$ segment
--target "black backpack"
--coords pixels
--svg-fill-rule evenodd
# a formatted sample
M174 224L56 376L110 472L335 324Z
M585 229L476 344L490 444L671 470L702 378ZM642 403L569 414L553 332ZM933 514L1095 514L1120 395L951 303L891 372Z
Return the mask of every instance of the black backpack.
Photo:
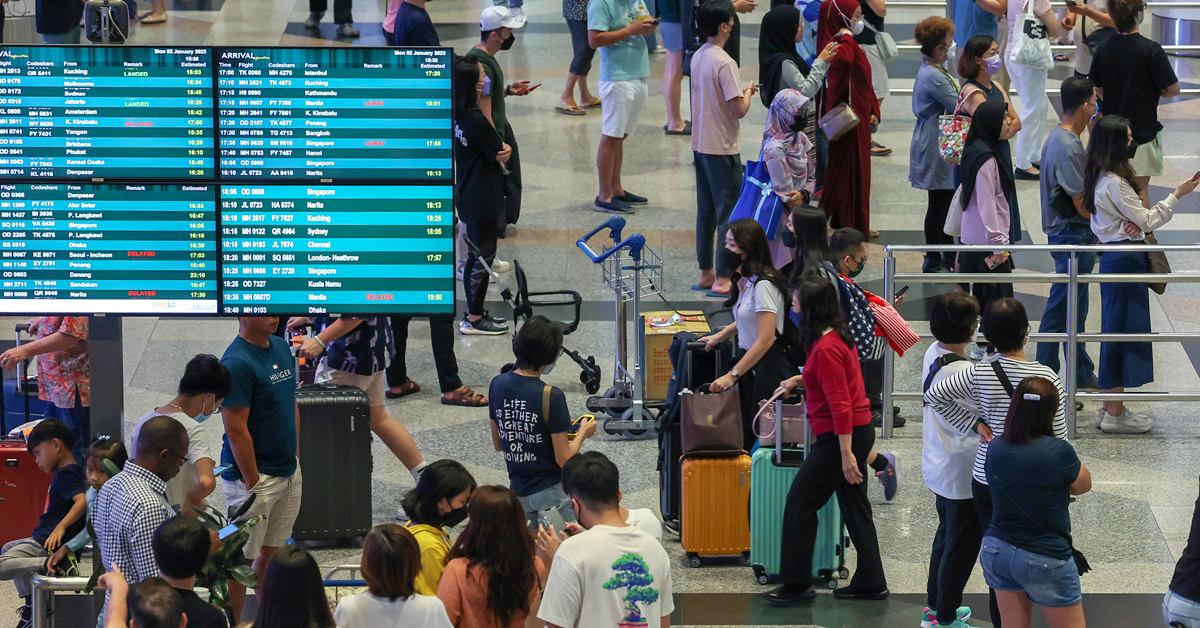
M923 383L922 392L927 392L931 386L936 373L945 366L951 363L968 360L966 358L954 353L950 353L938 357L931 366L928 374Z

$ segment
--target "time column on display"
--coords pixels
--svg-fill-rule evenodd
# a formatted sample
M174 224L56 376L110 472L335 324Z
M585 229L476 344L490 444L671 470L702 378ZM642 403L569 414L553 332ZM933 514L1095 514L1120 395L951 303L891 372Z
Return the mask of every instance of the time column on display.
M226 185L221 187L221 219L223 314L433 313L454 312L452 187L446 186L324 186L279 185L255 187Z

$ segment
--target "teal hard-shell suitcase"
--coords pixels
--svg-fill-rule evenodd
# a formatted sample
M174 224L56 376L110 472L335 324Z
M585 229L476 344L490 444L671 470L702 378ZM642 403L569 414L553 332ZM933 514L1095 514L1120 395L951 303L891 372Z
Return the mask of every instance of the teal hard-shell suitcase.
M758 584L769 584L780 572L782 527L786 497L803 461L803 448L783 448L781 438L776 440L775 448L760 448L753 454L751 466L750 527L750 563ZM845 551L848 541L835 494L818 513L819 524L813 559L813 576L825 579L825 583L830 589L838 587L837 578L846 579L850 574L845 566ZM777 407L776 416L783 416ZM807 424L804 438L808 440Z

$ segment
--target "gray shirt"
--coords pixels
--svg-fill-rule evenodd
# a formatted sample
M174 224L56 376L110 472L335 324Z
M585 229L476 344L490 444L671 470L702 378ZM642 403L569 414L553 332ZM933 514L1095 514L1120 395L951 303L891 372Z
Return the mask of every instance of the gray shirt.
M909 180L914 188L926 190L954 190L954 167L943 159L940 152L939 129L939 116L954 112L958 99L958 91L948 75L926 59L915 78L912 100L912 110L917 119L910 147L910 167Z
M1048 135L1042 150L1040 185L1042 221L1043 231L1048 235L1056 235L1069 226L1088 228L1089 222L1080 216L1068 220L1061 217L1051 207L1051 199L1056 188L1060 187L1069 196L1078 196L1084 193L1084 180L1083 169L1084 147L1079 136L1060 126L1055 126Z
M809 99L814 98L822 86L829 64L819 59L814 59L808 76L804 75L793 61L785 60L782 65L782 74L781 81L784 88L795 89Z

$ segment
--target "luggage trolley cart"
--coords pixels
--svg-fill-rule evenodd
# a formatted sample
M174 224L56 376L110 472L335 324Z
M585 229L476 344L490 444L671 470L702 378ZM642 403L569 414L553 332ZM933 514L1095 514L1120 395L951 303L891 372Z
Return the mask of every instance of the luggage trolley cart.
M588 398L588 410L596 414L605 413L611 418L604 420L603 428L607 434L622 434L631 440L653 437L657 419L645 400L645 343L640 311L640 300L643 296L659 294L662 281L662 259L647 246L643 234L633 234L622 240L622 231L627 223L623 217L613 217L578 240L577 245L596 264L601 264L603 281L615 292L616 349L613 384L602 396ZM636 327L631 371L629 370L630 358L627 350L626 307L632 302L633 320ZM613 245L605 244L601 253L594 252L587 243L593 236L607 229Z

